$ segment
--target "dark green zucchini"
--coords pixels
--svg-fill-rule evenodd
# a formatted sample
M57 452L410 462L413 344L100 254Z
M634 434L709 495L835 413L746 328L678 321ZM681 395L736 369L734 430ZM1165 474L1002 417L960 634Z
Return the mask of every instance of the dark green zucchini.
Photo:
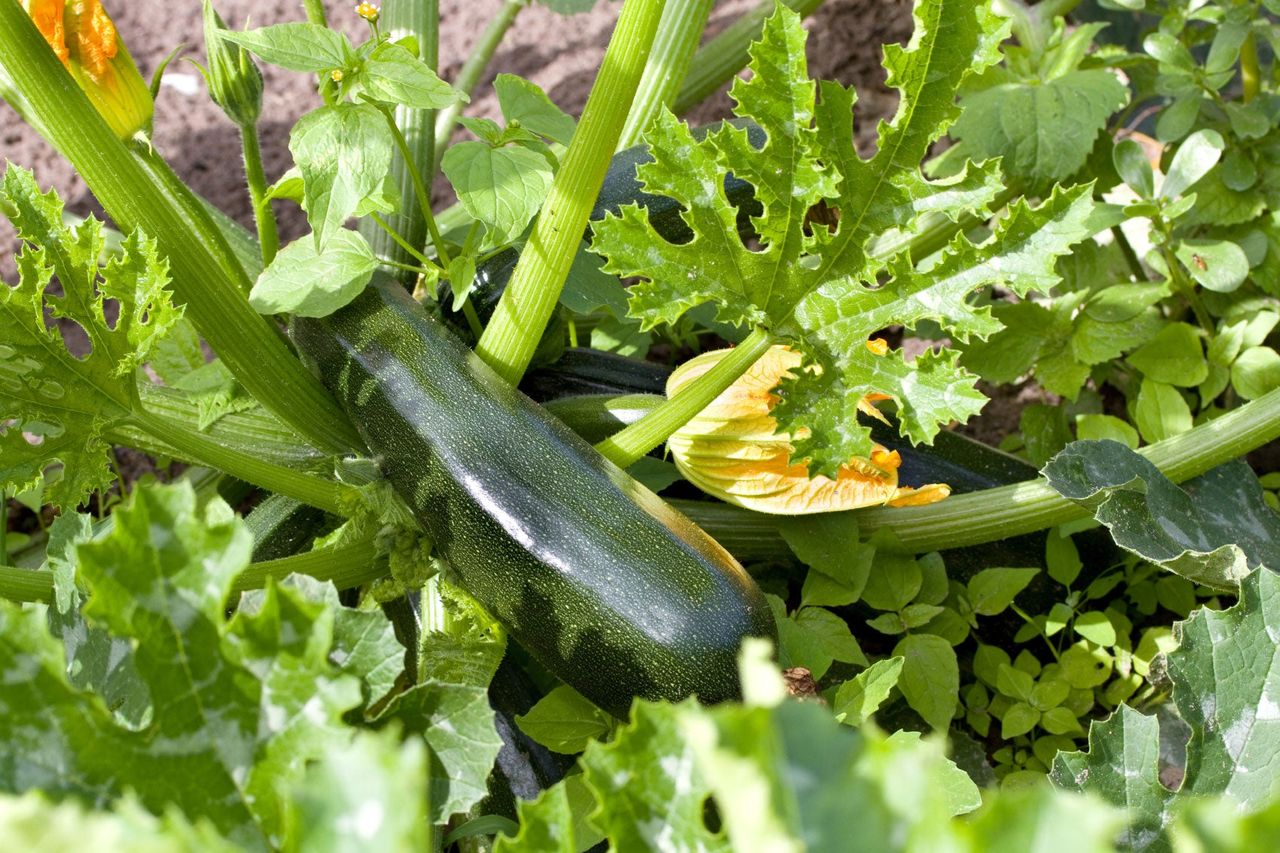
M586 395L664 394L670 367L625 357L613 353L584 348L568 348L555 363L536 368L526 373L520 384L521 390L536 401L542 403L562 398Z
M693 523L605 459L551 415L504 382L401 289L382 277L346 308L325 319L294 319L294 337L302 354L352 417L386 477L418 516L459 582L509 628L510 634L551 671L608 711L624 716L634 697L675 700L693 694L710 703L738 695L737 651L746 636L775 637L776 627L758 588L729 553Z
M245 523L254 537L253 562L259 562L291 556L309 549L315 539L335 529L339 521L323 511L282 495L270 495L245 516Z

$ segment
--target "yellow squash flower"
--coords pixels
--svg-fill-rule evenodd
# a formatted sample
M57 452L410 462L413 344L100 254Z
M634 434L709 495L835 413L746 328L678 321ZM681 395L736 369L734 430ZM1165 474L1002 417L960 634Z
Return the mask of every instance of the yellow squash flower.
M777 422L770 412L779 399L771 393L783 376L800 367L801 354L781 345L772 346L749 370L698 415L670 437L666 445L683 477L705 492L733 504L764 513L794 515L837 511L882 504L897 506L932 503L948 496L951 489L942 483L913 488L898 487L899 454L876 444L870 458L854 457L842 467L835 480L821 475L811 477L803 464L790 464L791 436L777 432ZM679 367L667 381L667 394L669 398L721 360L730 350L716 350L699 355ZM884 396L864 397L858 408L866 414L884 420L873 404ZM883 342L871 341L867 345L876 352Z
M24 7L43 36L99 112L119 137L125 140L149 125L153 112L153 103L149 88L140 75L129 53L118 37L115 27L99 0L23 0Z

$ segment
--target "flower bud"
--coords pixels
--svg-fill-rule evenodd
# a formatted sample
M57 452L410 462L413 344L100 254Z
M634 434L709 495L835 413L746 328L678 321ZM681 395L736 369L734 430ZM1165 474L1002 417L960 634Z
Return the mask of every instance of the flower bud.
M879 504L914 505L936 502L951 493L948 485L932 484L915 489L898 486L899 454L876 444L870 458L854 457L843 465L835 481L823 475L810 476L805 464L789 462L793 449L790 435L777 432L778 423L770 412L779 399L771 393L783 376L800 367L801 355L785 346L775 345L711 404L670 437L667 447L683 477L705 492L730 503L763 513L793 515L838 511ZM669 398L720 361L730 350L706 352L680 366L667 381ZM885 397L876 395L862 399L858 409L872 416L884 419L871 403Z
M102 116L120 138L126 139L149 126L153 113L153 102L148 85L140 75L129 53L118 37L115 27L99 0L23 0L23 6L55 53Z
M208 66L202 70L212 99L234 123L242 127L252 127L257 121L261 111L264 78L248 52L242 47L222 38L220 34L227 28L209 0L203 0L203 14L205 43Z

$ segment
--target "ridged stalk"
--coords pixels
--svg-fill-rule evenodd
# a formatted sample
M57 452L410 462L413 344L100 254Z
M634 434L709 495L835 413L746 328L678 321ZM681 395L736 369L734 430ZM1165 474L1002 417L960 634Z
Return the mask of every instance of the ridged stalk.
M713 4L713 0L668 0L657 31L646 67L617 147L619 151L635 145L663 107L672 104L688 72L700 42Z
M616 146L645 66L662 13L665 0L626 0L579 124L530 237L490 323L475 350L505 380L515 385L527 368L561 292Z
M419 45L419 57L434 70L438 67L439 21L437 0L388 0L382 5L379 25L393 40L412 35ZM411 173L403 154L398 151L392 161L390 176L400 195L400 210L387 218L387 225L410 246L420 248L426 244L427 226ZM404 137L409 154L422 174L429 174L434 161L436 111L398 106L394 114L396 124ZM360 229L377 256L398 264L417 265L417 260L389 233L371 219L361 223ZM416 276L406 271L399 271L394 275L409 284Z

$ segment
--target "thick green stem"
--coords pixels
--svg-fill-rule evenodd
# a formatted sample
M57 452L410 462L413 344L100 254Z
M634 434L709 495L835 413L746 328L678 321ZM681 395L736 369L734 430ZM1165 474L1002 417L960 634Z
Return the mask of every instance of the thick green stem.
M680 115L713 93L745 67L749 59L748 50L751 43L760 37L764 21L775 9L775 0L763 0L759 6L748 12L707 43L696 53L678 94L671 105L672 111ZM783 0L784 4L805 18L823 4L823 0Z
M528 365L559 298L616 146L645 66L662 13L664 0L624 0L620 16L581 118L529 240L489 324L475 350L505 380L515 385Z
M674 100L688 72L706 25L713 4L712 0L668 0L657 31L646 67L617 147L619 151L635 145L663 107L669 106Z
M263 266L271 264L279 248L279 237L277 223L267 195L268 186L262 161L258 132L256 125L241 126L242 147L246 178L256 224Z
M377 551L371 538L347 545L326 548L280 559L253 563L232 582L232 593L265 587L267 577L282 579L291 574L305 574L322 581L331 581L340 589L355 587L381 576L386 572L376 561ZM46 570L33 570L0 566L0 596L13 601L51 603L53 599L53 574Z
M359 445L359 436L318 381L296 359L268 320L251 309L245 296L249 286L242 270L237 277L225 267L227 257L234 258L211 220L188 190L180 200L176 189L158 184L105 122L51 50L16 0L0 0L0 66L13 82L52 144L69 160L122 231L139 228L156 240L171 266L175 301L185 305L190 318L246 389L320 447L337 452Z
M137 426L175 449L183 458L216 468L248 482L287 496L334 514L345 514L346 507L342 498L345 493L352 493L352 488L321 477L265 461L257 456L227 447L166 419L143 412L130 417Z
M1259 59L1255 33L1251 30L1240 47L1240 61L1242 77L1242 96L1245 103L1252 101L1259 93L1261 89L1262 75Z
M486 26L468 58L460 69L453 83L456 88L469 96L473 94L488 67L497 48L515 21L519 12L528 5L528 0L505 0L503 5ZM455 123L463 108L462 102L440 111L436 117L434 132L434 155L431 171L432 176L438 173L444 152L448 147Z
M774 341L767 330L757 328L724 358L704 374L695 379L679 393L640 420L613 436L598 443L595 448L620 467L626 468L663 442L674 432L703 410L764 355Z
M878 508L855 511L862 529L868 533L881 528L891 528L909 548L918 553L945 548L982 544L1051 527L1086 516L1088 511L1060 496L1042 478L1023 483L951 497L936 504L920 507ZM1280 438L1280 388L1237 409L1179 435L1138 450L1174 482L1182 482Z
M303 4L307 19L310 23L324 27L328 26L326 13L323 0L303 0Z
M401 200L400 210L388 218L389 232L371 221L362 222L360 229L377 256L401 264L408 263L413 256L405 244L416 249L426 245L427 225L413 178L404 154L400 151L393 160L390 175L391 181L398 189ZM388 0L382 6L379 25L393 41L410 35L417 41L420 58L434 71L438 64L438 0ZM393 118L404 137L411 161L419 173L433 174L436 111L397 106ZM401 275L401 283L412 284L413 276Z

